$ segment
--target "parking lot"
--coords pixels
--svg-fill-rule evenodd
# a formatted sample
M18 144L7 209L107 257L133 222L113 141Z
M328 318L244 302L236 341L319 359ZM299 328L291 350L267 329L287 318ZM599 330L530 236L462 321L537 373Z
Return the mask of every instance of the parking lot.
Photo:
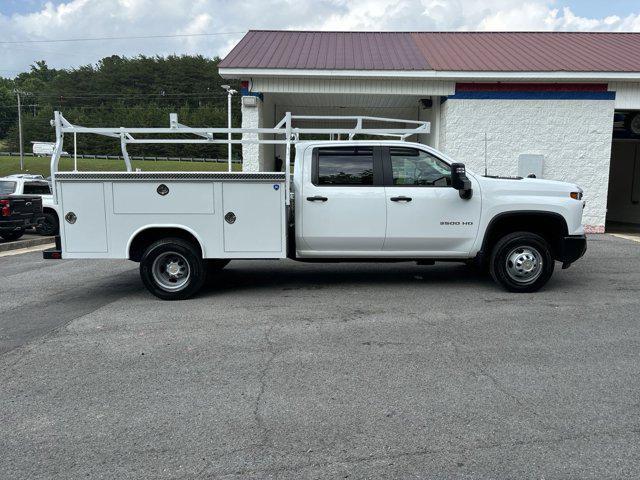
M0 257L0 470L2 478L511 478L639 478L640 466L640 243L602 234L591 237L586 257L566 271L559 269L543 292L527 295L508 294L468 267L454 264L337 264L331 265L246 261L232 262L197 298L184 302L162 302L151 296L140 283L136 264L124 261L43 261L39 252Z

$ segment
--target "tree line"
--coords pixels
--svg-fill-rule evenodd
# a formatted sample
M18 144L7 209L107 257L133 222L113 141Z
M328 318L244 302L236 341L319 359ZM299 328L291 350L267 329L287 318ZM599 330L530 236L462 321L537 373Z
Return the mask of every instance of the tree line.
M20 94L22 106L23 141L25 152L31 151L31 141L53 141L55 135L50 123L54 110L60 110L71 123L85 126L168 127L169 113L177 112L180 123L195 126L223 127L227 125L227 96L220 85L229 84L238 91L239 83L221 78L218 73L219 58L185 55L181 56L154 57L140 56L132 58L116 56L107 57L94 64L71 69L52 69L43 61L36 62L28 72L21 73L12 79L0 78L0 142L6 150L19 151L17 103L16 91ZM213 157L225 158L227 154L227 145L148 144L127 146L131 155ZM119 140L101 136L77 135L78 153L117 155L120 151ZM240 110L237 95L234 102L232 124L237 127L240 123ZM65 150L71 152L72 141L68 135L65 139ZM234 156L239 156L240 149L235 147Z

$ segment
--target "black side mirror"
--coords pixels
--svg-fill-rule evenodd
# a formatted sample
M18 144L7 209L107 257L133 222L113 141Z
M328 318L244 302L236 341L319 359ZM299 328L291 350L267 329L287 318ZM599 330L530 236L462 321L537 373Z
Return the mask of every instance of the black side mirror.
M451 166L451 182L454 189L458 190L461 198L466 199L470 199L472 196L472 192L471 183L466 174L465 164L459 163L452 163Z

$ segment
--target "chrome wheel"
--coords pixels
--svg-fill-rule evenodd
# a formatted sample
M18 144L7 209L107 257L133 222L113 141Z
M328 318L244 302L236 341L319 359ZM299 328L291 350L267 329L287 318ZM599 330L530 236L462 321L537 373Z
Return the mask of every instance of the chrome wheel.
M190 278L191 272L189 264L184 256L175 252L166 252L159 255L154 261L152 265L152 275L154 280L159 287L167 291L178 291L185 287L188 283Z
M506 257L506 272L511 279L519 284L524 285L533 283L541 274L543 270L543 263L542 256L538 250L533 247L527 246L513 248Z

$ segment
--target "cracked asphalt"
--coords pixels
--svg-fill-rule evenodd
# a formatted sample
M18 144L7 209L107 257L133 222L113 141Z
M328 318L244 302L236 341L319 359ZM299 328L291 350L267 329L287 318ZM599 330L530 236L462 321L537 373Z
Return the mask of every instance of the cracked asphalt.
M566 271L558 269L545 290L533 295L510 295L467 267L451 264L336 264L328 265L262 261L232 262L197 298L184 302L161 302L146 292L139 281L136 264L124 261L43 261L39 252L0 258L0 475L1 479L302 478L579 478L640 478L640 243L607 235L591 236L587 256Z

